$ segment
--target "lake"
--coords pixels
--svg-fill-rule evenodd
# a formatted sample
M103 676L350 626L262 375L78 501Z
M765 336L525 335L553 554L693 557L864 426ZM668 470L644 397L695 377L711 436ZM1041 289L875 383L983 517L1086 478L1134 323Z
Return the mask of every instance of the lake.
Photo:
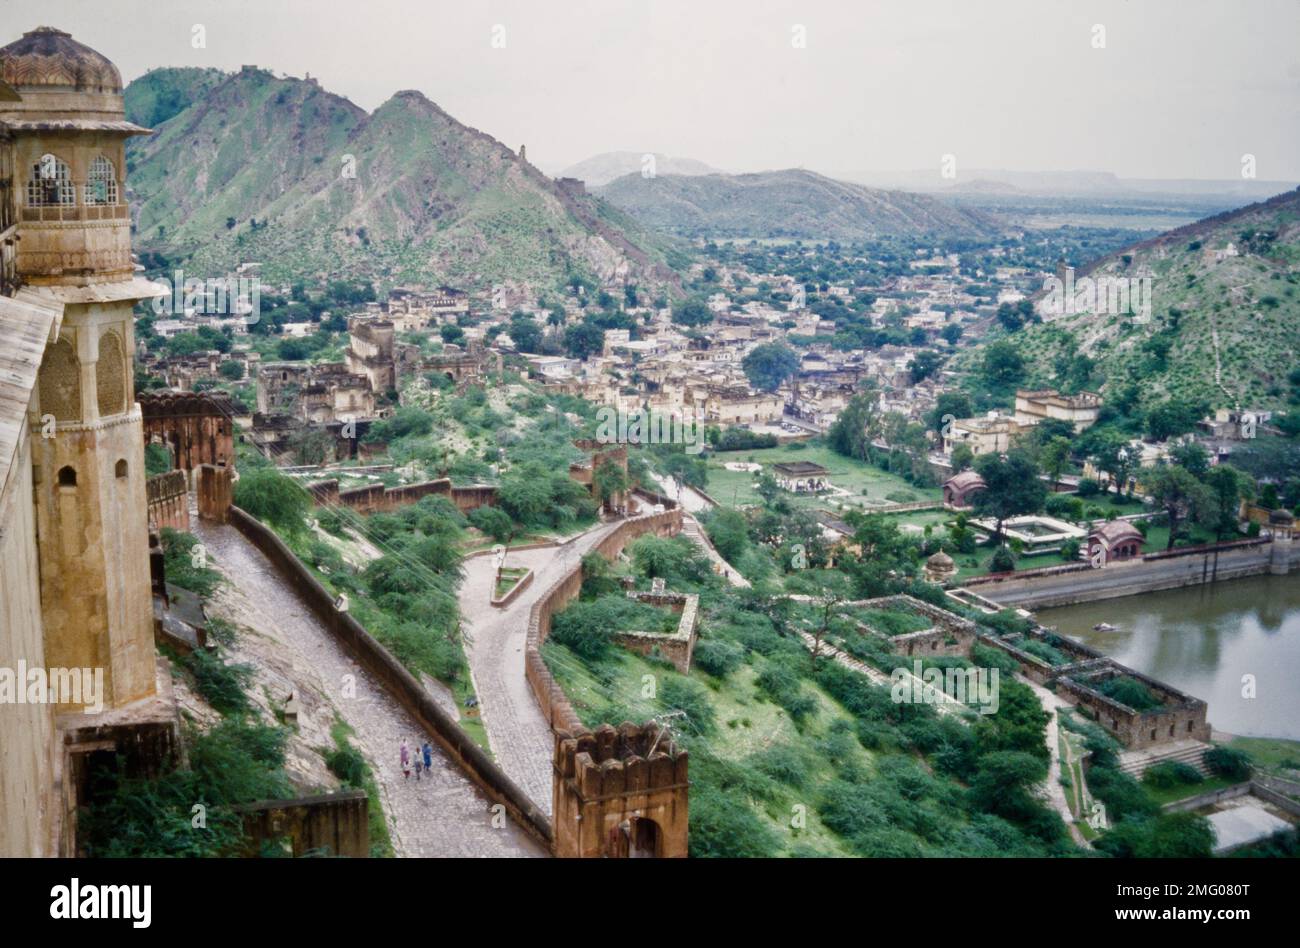
M1300 626L1300 575L1255 577L1037 611L1037 621L1097 649L1124 664L1208 702L1208 718L1215 729L1240 735L1300 739ZM1243 676L1254 675L1255 697L1244 697ZM1092 626L1105 622L1118 627L1115 631L1097 632Z

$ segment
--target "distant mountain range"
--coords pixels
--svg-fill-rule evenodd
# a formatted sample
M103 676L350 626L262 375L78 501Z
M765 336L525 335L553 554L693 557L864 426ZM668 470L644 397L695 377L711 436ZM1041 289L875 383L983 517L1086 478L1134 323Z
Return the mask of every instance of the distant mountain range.
M839 177L875 187L895 188L933 194L991 191L999 185L1008 193L1020 192L1041 195L1111 197L1149 195L1236 197L1244 201L1257 201L1294 189L1299 182L1250 179L1151 179L1122 177L1110 172L1088 170L1033 172L1002 169L958 169L957 179L943 179L937 166L933 169L886 172L844 172Z
M671 245L579 187L561 187L491 136L462 124L417 91L400 91L370 114L311 80L281 78L251 66L235 74L185 68L155 70L132 82L125 92L129 119L155 128L155 134L133 139L128 150L129 182L137 212L137 247L206 276L218 274L243 261L260 261L267 280L319 280L361 276L389 285L448 282L479 289L496 284L526 285L536 290L557 286L573 272L602 281L625 277L647 288L674 288L678 278L665 264Z
M657 153L613 151L591 157L568 167L559 173L558 177L576 178L585 182L588 187L595 188L605 185L617 178L632 173L640 174L649 166L648 157L653 158L653 174L698 175L723 173L718 169L691 158L676 158Z
M1291 192L1193 223L1124 249L1075 270L1076 288L1082 278L1150 279L1150 315L1145 321L1107 312L1059 314L1013 333L1035 384L1051 382L1055 365L1080 353L1097 360L1112 395L1129 381L1136 386L1139 403L1150 405L1169 397L1246 408L1282 408L1290 391L1288 376L1300 363L1300 277L1295 268L1300 256L1300 190Z
M808 239L862 240L885 236L940 234L947 236L987 236L1000 232L999 221L979 211L963 209L924 195L876 189L832 179L801 168L741 175L715 174L690 176L661 173L649 178L637 172L616 179L596 192L646 226L677 235L744 238L781 237Z

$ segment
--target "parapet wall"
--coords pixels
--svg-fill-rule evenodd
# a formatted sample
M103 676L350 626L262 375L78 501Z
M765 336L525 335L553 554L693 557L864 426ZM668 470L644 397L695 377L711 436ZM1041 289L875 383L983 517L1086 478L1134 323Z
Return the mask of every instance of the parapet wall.
M230 520L267 558L326 628L416 719L432 735L439 745L491 799L504 805L514 820L549 849L552 844L552 825L528 797L434 700L420 682L361 626L350 613L341 613L335 608L333 595L326 590L274 532L239 507L230 507Z
M435 480L396 487L376 485L340 490L338 481L333 479L315 482L306 486L318 506L343 506L366 514L391 510L415 503L427 496L447 496L463 514L483 505L496 505L497 487L490 485L455 487L447 477Z
M525 653L525 675L546 720L553 730L577 731L583 726L570 703L544 663L539 649L549 634L552 616L579 595L582 583L582 571L580 563L547 589L530 610ZM660 536L672 536L681 531L682 511L676 507L660 513L648 514L626 520L618 524L592 550L612 561L617 558L628 543L640 536L651 532Z
M287 840L294 858L310 854L359 858L369 857L368 797L365 791L355 789L296 799L261 801L237 807L243 818L245 830L251 841L246 855L256 855L263 841Z
M150 529L159 529L166 527L181 531L188 531L190 526L187 476L183 470L173 470L146 479L147 515Z

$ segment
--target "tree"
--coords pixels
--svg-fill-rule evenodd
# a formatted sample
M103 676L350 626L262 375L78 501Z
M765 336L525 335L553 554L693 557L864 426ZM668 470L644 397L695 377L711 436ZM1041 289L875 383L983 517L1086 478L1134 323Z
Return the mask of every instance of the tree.
M828 432L828 441L833 450L846 457L865 459L873 436L879 433L880 420L876 407L878 393L873 390L855 394L837 417Z
M1039 463L1043 470L1051 479L1051 487L1055 489L1064 470L1068 466L1072 444L1066 437L1054 436L1043 447L1039 457Z
M943 363L943 357L933 350L922 350L914 356L910 366L910 371L913 383L918 383L933 375Z
M1228 464L1219 464L1208 471L1202 480L1214 496L1217 515L1214 520L1213 529L1217 540L1235 534L1238 528L1238 513L1240 501L1254 496L1255 486L1253 479L1247 474Z
M1034 513L1041 509L1047 493L1045 486L1039 478L1039 471L1031 458L1022 449L1013 449L1004 457L994 454L983 455L976 460L975 469L987 486L973 496L973 506L978 514L996 520L995 539L1001 543L1003 522L1013 516Z
M989 345L985 350L980 372L987 384L993 388L1006 388L1014 386L1022 380L1024 375L1024 361L1015 346L1007 340L1000 340Z
M237 381L243 379L245 373L243 364L232 359L221 363L218 371L221 376L230 381Z
M590 355L602 352L604 344L604 330L594 323L586 320L569 327L564 332L564 346L567 354L572 358L586 360Z
M452 323L445 323L439 329L439 334L444 343L460 345L464 343L465 335L464 331L459 325Z
M1206 406L1170 400L1151 409L1147 416L1146 425L1148 435L1155 440L1164 440L1193 431L1198 420L1206 414Z
M298 484L274 468L266 467L244 472L236 483L234 493L235 504L254 517L265 522L291 536L296 536L305 529L307 513L311 506L311 496Z
M927 417L927 424L930 429L942 435L947 421L972 417L974 409L971 399L966 393L958 391L950 391L939 394L936 399L934 408Z
M1188 518L1212 524L1218 519L1218 510L1215 496L1206 485L1197 480L1190 472L1180 466L1167 464L1156 467L1144 479L1147 491L1157 504L1165 510L1169 523L1169 536L1166 549L1172 549L1181 523Z
M593 473L592 484L595 497L598 503L604 503L616 494L626 491L629 485L627 476L622 467L610 461L606 461L598 466Z
M968 444L963 443L959 443L952 450L950 461L954 474L971 467L974 461L975 457L973 450Z
M540 351L542 340L542 330L531 317L523 314L515 314L510 321L508 332L515 345L517 351L527 353L536 353Z
M742 361L742 367L751 384L758 389L769 392L774 391L787 379L798 372L800 365L799 357L785 342L773 342L757 346L746 354Z
M712 321L713 315L703 298L696 296L688 299L674 306L672 313L672 320L677 324L690 327L696 327L706 325Z
M1107 431L1097 436L1093 456L1094 463L1098 470L1106 473L1115 487L1117 494L1131 489L1130 474L1137 465L1127 441L1123 435L1115 431Z

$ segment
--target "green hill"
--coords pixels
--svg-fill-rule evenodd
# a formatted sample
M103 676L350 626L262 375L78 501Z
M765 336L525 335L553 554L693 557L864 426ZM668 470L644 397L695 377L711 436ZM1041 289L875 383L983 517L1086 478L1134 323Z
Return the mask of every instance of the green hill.
M370 114L309 80L280 79L263 70L247 68L232 76L197 70L157 70L126 90L135 121L163 118L154 135L133 140L128 156L140 249L201 273L220 274L242 261L260 261L268 281L363 277L387 284L447 281L479 289L500 283L527 284L537 289L560 284L572 271L599 280L627 278L648 288L672 286L676 279L665 263L668 246L580 189L563 189L490 136L463 125L416 91L399 92Z
M738 237L782 237L808 239L866 240L878 237L932 234L976 236L997 234L1001 225L978 211L960 209L933 197L904 192L882 190L835 180L800 168L752 174L659 175L647 178L638 173L625 175L598 189L600 194L649 227L685 236Z
M1136 390L1137 405L1145 408L1171 398L1192 403L1204 401L1215 407L1282 408L1290 392L1288 376L1297 366L1300 338L1300 192L1294 190L1265 201L1196 222L1104 257L1076 273L1076 278L1151 278L1150 319L1135 319L1132 315L1084 312L1050 317L1042 324L1031 324L1009 335L1024 359L1029 384L1059 384L1063 368L1080 354L1096 361L1092 386L1104 380L1104 393ZM1230 244L1237 255L1224 255Z

